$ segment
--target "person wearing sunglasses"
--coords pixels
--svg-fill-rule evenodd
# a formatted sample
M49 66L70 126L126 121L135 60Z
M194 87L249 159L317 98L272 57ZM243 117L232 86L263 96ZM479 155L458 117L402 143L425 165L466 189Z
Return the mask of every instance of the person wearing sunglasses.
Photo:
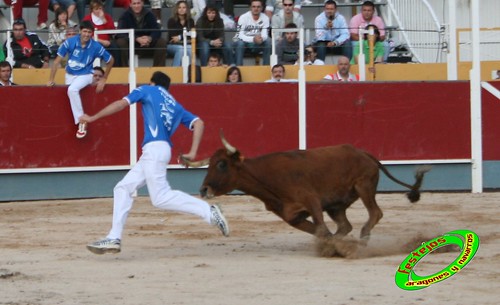
M276 11L272 17L271 21L273 29L284 29L289 24L293 23L299 28L304 28L304 19L302 15L298 11L294 10L294 0L283 0L282 5L283 9ZM276 35L275 39L279 40L285 35ZM269 6L266 9L266 13L270 11L268 11Z

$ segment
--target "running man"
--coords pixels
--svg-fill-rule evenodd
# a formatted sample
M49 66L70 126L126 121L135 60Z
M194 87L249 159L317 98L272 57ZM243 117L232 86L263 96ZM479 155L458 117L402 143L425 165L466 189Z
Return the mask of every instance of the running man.
M171 157L171 137L181 123L194 132L190 152L181 156L189 160L195 160L204 129L204 122L198 117L187 111L168 91L170 84L170 78L164 73L158 71L153 73L149 85L144 85L134 90L127 96L108 105L93 116L83 115L80 119L80 123L91 123L101 118L115 113L122 110L131 104L141 102L144 122L144 138L142 146L142 155L136 164L114 188L114 202L112 227L106 238L87 245L87 249L96 254L117 253L121 251L121 244L122 232L129 212L133 204L132 194L141 187L146 185L153 205L161 209L197 215L209 224L216 225L225 236L229 236L229 227L225 218L217 206L211 205L202 200L194 197L180 191L172 190L168 182L166 169Z
M75 124L78 124L78 129L75 136L80 139L86 136L87 130L85 123L79 123L79 119L84 113L80 94L80 90L93 83L93 64L95 59L99 58L106 62L104 77L96 84L96 92L99 93L103 91L108 76L114 63L114 59L103 46L92 38L94 30L93 24L89 21L83 21L80 26L80 34L67 39L63 43L58 49L57 56L52 65L48 86L55 86L54 80L60 63L67 54L68 58L66 68L65 83L69 86L67 91L70 102Z

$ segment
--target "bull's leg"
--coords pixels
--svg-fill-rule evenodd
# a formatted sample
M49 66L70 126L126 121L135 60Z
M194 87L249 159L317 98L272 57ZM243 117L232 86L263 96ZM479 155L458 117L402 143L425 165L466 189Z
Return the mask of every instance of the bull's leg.
M341 237L345 236L350 232L351 232L353 227L347 218L346 213L346 209L328 209L330 210L326 210L326 211L331 218L336 224L337 226L337 230L333 236L337 236Z
M322 211L320 209L319 214L317 211L312 215L305 211L297 212L287 211L285 210L282 217L287 223L295 228L316 236L319 237L328 237L332 235L328 228L324 222ZM314 221L312 222L306 219L311 215Z
M367 209L369 216L368 220L363 227L360 235L361 239L368 240L370 235L370 233L373 228L379 221L383 216L382 210L379 207L375 199L376 186L370 185L366 187L360 187L356 186L359 195L363 203Z
M368 240L370 237L370 233L373 228L379 221L383 215L382 211L375 200L375 192L369 194L364 194L360 196L363 203L368 211L368 220L365 224L361 230L360 238Z

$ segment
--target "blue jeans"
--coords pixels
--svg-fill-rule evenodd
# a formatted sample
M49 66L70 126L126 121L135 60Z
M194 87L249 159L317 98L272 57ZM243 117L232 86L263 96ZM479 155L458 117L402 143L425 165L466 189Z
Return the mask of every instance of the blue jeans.
M337 55L343 55L349 58L349 61L352 57L352 49L351 40L346 40L343 45L332 47L328 47L325 45L329 42L327 41L319 41L316 43L317 53L317 58L322 60L325 61L327 50L332 50L332 54L333 53Z
M168 44L166 50L167 50L167 54L173 56L173 62L172 66L180 66L182 65L182 61L183 53L184 48L182 44ZM189 43L187 46L187 54L190 59L191 57L191 46Z
M234 44L236 64L238 66L243 66L243 58L246 51L254 55L260 54L262 52L263 61L263 65L270 65L271 42L270 38L266 40L260 45L252 43L247 43L241 40L237 40Z
M201 66L206 66L208 62L208 58L211 52L215 52L221 54L223 58L224 63L228 65L234 64L234 60L232 50L231 43L227 40L225 40L222 47L214 47L210 45L208 40L204 41L199 40L198 43L200 63Z

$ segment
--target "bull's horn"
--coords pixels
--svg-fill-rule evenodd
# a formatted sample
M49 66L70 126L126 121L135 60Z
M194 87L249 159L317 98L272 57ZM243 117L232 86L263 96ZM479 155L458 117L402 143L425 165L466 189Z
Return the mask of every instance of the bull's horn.
M226 139L225 140L224 134L222 129L220 129L220 137L222 142L224 146L228 152L229 155L235 154L234 153L238 150L230 144L229 143Z
M180 160L182 164L189 167L196 168L204 166L209 164L209 158L203 160L197 161L191 161L184 157L185 156L180 156Z

